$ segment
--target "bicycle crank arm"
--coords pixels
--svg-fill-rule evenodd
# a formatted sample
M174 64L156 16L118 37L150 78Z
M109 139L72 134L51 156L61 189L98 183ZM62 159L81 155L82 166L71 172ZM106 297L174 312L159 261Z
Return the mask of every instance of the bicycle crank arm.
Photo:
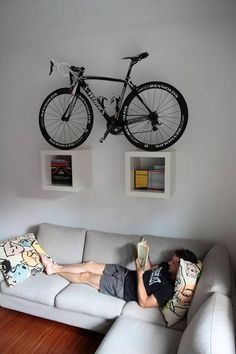
M104 143L103 142L111 131L112 131L113 127L116 127L117 125L117 123L114 119L108 126L107 130L105 131L104 135L99 141L100 143Z

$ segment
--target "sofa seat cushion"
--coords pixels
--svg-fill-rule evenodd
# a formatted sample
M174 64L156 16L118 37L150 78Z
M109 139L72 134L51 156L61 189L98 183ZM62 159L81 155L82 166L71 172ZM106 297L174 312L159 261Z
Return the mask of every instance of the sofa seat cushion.
M5 282L0 283L1 288L1 292L6 295L14 296L20 298L34 302L51 306L54 306L55 296L70 283L58 275L49 276L43 273L41 273L27 279L23 282L18 284L14 287L8 287Z
M55 305L58 308L73 311L84 313L95 316L100 317L107 319L113 319L120 315L123 307L125 303L123 300L107 295L99 293L97 290L88 285L84 284L77 284L71 283L70 285L59 294L58 294L56 298Z
M194 316L183 334L179 347L178 354L211 354L231 354L235 353L234 325L231 301L227 296L215 293L210 296L203 304Z
M143 308L139 306L137 302L133 301L130 301L125 304L122 310L122 315L130 317L136 319L140 320L157 325L164 327L166 327L166 322L159 308ZM171 328L183 331L185 329L186 325L186 320L185 318L180 320Z
M85 229L68 227L44 223L39 226L39 230L37 235L37 239L40 243L44 249L47 254L49 254L52 259L58 263L63 265L77 263L81 263L82 259L85 237Z
M115 322L104 339L95 354L168 354L173 354L177 353L178 348L182 333L173 329L169 329L134 319L123 316L120 316Z
M196 287L189 309L187 315L187 323L189 323L199 308L207 299L211 294L215 292L230 296L231 290L231 281L230 276L231 276L229 256L224 246L219 244L215 244L209 251L203 260L203 265L202 272Z

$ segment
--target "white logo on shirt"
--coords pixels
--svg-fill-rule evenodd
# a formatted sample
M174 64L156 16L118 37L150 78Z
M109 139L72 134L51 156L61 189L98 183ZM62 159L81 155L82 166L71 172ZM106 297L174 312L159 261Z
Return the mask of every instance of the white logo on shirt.
M151 285L155 283L161 283L160 274L160 273L162 269L162 267L160 267L158 268L153 270L150 277L149 281L149 285Z

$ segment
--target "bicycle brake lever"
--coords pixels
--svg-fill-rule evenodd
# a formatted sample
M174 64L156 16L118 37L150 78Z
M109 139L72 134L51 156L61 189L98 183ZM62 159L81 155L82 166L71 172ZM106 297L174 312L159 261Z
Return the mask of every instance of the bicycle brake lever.
M54 68L54 64L52 60L50 60L50 68L49 77L52 73Z

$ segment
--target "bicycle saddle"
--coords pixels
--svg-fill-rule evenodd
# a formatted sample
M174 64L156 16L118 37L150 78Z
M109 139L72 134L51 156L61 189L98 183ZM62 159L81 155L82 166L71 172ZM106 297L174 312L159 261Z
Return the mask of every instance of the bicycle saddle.
M135 56L125 57L121 59L131 59L131 61L139 61L149 56L149 53L148 52L145 52L141 53Z

